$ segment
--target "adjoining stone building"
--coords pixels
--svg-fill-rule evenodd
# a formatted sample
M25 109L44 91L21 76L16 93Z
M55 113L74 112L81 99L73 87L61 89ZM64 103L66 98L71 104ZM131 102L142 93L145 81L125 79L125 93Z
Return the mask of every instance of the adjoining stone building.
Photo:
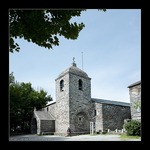
M141 81L137 81L139 82L136 82L128 86L129 90L130 99L131 115L131 119L137 120L141 121Z
M123 128L124 120L131 118L130 105L129 103L114 101L91 98L91 78L82 70L77 67L74 61L71 66L64 71L55 79L56 87L56 102L53 102L41 110L34 110L34 114L31 123L31 133L41 134L45 132L62 135L66 135L67 128L70 127L72 132L76 134L85 133L90 133L90 128L91 122L94 126L95 132L103 131L106 129L114 130Z

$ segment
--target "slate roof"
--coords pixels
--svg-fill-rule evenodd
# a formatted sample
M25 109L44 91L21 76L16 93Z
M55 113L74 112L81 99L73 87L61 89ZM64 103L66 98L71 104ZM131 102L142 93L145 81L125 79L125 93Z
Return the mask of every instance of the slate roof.
M71 67L68 68L60 74L59 75L57 79L62 77L63 76L68 73L71 73L85 78L89 78L87 74L88 73L86 73L82 70L77 67L76 68L76 64L74 62Z
M56 101L51 101L50 103L46 105L46 107L52 105L56 103Z
M130 88L137 85L141 84L141 81L137 81L139 82L136 82L128 86L128 88Z
M91 100L94 102L105 104L117 105L124 106L130 106L130 103L122 102L109 100L100 99L92 98Z
M55 120L53 116L47 111L35 111L36 115L38 116L40 120Z

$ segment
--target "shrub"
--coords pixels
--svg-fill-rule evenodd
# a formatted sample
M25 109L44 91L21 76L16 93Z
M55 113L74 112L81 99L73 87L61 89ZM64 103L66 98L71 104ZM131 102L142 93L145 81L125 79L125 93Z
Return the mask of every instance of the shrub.
M136 136L140 136L141 128L141 122L136 120L131 120L129 121L124 124L125 131L126 130L127 131L127 135L128 135L131 136L129 135Z
M106 134L107 133L107 129L104 129L102 133L102 134Z

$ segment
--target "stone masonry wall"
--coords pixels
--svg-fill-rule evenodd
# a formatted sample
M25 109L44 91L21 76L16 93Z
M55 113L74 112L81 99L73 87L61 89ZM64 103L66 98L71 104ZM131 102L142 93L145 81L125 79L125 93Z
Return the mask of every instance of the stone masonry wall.
M103 130L108 129L112 130L119 129L119 130L123 129L124 119L130 119L131 117L130 107L128 106L113 105L107 104L103 104L102 106L103 122Z
M90 104L91 98L91 79L75 75L70 73L69 80L70 80L69 91L69 101L70 111L69 109L70 117L70 125L72 132L89 132L90 130L90 126L91 114L93 110L92 109ZM82 81L82 90L79 90L79 79L83 80Z
M39 134L40 132L40 121L35 114L35 112L33 112L33 115L31 121L31 133L34 134Z
M56 123L55 121L56 125L56 134L66 134L67 129L69 125L69 84L68 86L69 82L69 74L66 74L66 75L62 77L57 79L56 82L56 109L55 113ZM60 81L63 80L64 80L64 86L63 91L60 91Z
M98 132L101 130L102 132L103 130L103 117L102 108L102 104L100 103L95 103L95 108L96 112L95 121L96 125L95 123L95 131Z
M55 118L56 105L56 103L52 104L48 106L48 110L53 117Z
M136 85L136 86L130 88L129 91L130 99L131 111L131 115L132 119L142 120L141 119L141 110L140 109L142 108L139 108L138 107L139 104L140 106L141 107L141 83L140 85Z
M55 121L53 120L41 120L41 133L44 132L49 132L54 133L55 129Z
M37 116L35 111L34 110L33 115L31 121L31 133L38 134L42 133L41 132L41 124L40 120ZM35 130L36 130L36 131L35 132Z

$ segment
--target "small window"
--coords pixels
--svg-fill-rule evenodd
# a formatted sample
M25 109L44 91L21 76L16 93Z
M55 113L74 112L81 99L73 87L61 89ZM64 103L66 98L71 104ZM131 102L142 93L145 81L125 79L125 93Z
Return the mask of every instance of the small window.
M84 123L84 117L83 116L79 116L78 119L78 124L80 124Z
M83 84L81 79L79 79L79 90L83 90Z
M47 107L47 111L49 111L49 107Z
M61 80L60 83L60 91L64 91L64 80Z

